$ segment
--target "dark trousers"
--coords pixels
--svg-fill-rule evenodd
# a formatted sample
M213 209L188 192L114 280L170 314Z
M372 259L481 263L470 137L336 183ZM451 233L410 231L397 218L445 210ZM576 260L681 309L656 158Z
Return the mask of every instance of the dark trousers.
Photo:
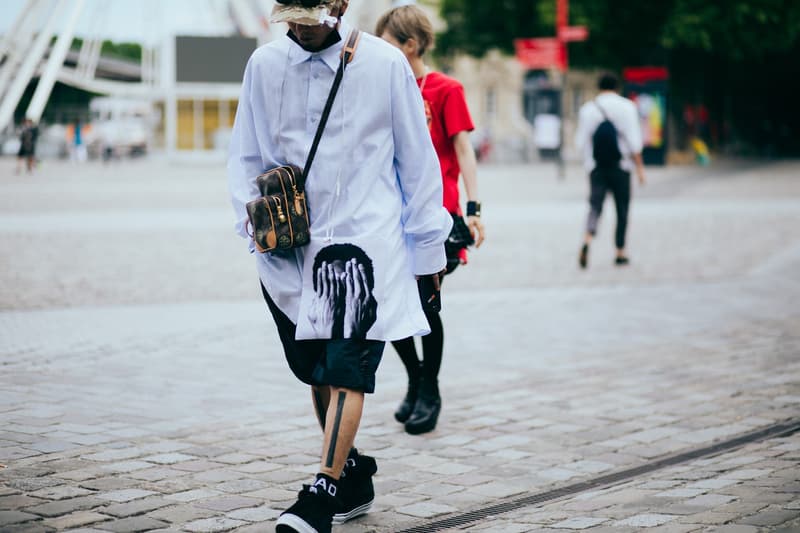
M620 249L624 248L631 191L631 182L630 173L619 168L606 169L596 168L590 173L591 189L589 201L590 205L590 211L587 223L587 232L593 236L595 235L606 195L610 191L613 195L617 216L617 222L615 238L616 247Z

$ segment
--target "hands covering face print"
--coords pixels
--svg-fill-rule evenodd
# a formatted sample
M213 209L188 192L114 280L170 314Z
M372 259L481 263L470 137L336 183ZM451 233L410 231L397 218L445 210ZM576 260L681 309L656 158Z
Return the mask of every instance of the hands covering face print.
M343 261L335 261L331 263L323 261L315 273L315 293L309 308L309 320L319 338L364 338L376 320L377 304L369 287L365 266L353 258Z

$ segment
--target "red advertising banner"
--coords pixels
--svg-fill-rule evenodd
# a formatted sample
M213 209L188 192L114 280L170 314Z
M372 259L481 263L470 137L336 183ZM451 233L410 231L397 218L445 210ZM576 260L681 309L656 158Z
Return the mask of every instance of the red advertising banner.
M516 39L514 42L517 60L524 66L529 69L546 69L555 68L561 70L566 70L566 48L563 42L556 38L527 38L525 39Z
M655 81L663 81L669 79L669 72L665 67L655 66L645 66L643 67L629 67L623 69L623 79L628 82L635 83L641 83Z
M587 26L566 26L558 28L558 39L565 42L573 42L584 41L588 39L589 33Z

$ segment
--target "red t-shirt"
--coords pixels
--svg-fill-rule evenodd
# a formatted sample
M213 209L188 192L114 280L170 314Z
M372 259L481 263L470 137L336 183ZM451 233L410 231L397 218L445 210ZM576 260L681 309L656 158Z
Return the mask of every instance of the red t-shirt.
M417 84L421 86L427 120L433 143L440 162L444 189L443 205L451 213L462 214L460 208L458 182L460 170L452 138L461 131L473 131L474 127L466 102L463 87L457 80L438 72L429 72L426 77L417 79Z

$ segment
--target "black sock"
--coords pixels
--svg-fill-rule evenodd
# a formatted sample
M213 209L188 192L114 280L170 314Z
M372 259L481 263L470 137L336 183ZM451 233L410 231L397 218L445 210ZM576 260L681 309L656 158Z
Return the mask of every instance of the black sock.
M426 313L431 330L431 333L422 337L423 357L422 371L424 392L437 396L439 395L438 386L438 376L441 366L443 350L443 325L439 313Z
M397 341L393 341L392 344L400 357L406 369L410 382L417 382L421 376L420 362L417 355L413 337L409 337Z
M337 492L338 486L338 480L331 477L323 473L318 473L312 487L320 492L326 493L331 496L335 497Z

